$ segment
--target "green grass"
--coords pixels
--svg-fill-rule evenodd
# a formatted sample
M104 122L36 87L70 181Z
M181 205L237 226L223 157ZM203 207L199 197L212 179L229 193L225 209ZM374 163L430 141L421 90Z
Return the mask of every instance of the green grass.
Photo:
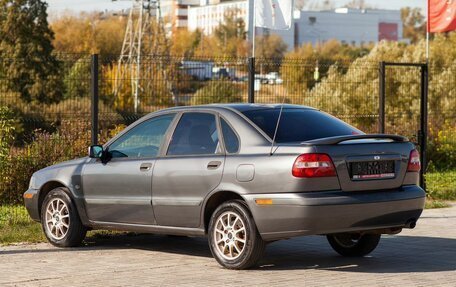
M428 192L429 197L435 200L456 200L456 170L450 170L452 171L447 171L431 172L426 174L427 194Z
M34 243L45 242L47 241L42 230L40 223L31 220L24 206L5 206L0 205L0 245L7 245L24 242L29 243ZM92 230L88 232L87 237L88 240L99 240L130 233L115 231Z
M448 202L437 200L430 199L428 198L425 203L425 209L442 208L450 207L451 206Z
M0 245L2 245L20 242L29 242L33 243L46 241L42 231L40 224L31 220L24 206L0 206Z

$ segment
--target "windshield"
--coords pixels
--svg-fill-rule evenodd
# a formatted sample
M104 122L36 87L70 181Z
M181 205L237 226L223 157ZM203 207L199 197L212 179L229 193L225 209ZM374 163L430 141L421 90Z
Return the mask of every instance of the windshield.
M276 143L293 142L300 142L329 137L346 135L363 134L363 132L336 118L326 113L317 110L293 108L284 108L282 114L276 138ZM273 137L280 111L280 108L270 108L272 109L250 110L242 113L246 116L272 139Z

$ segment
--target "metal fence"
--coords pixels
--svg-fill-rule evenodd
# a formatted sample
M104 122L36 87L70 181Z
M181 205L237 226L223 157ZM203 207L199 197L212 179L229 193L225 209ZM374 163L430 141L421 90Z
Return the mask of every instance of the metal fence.
M144 114L171 106L204 104L226 102L247 102L249 98L249 63L247 58L199 58L144 56L139 64L119 65L119 56L100 56L72 54L61 54L56 56L58 63L58 72L38 81L39 85L34 81L32 71L15 70L14 65L28 59L14 59L0 56L0 100L2 133L0 140L0 208L23 203L21 195L27 189L30 176L34 171L57 162L85 155L92 140L91 130L95 123L98 129L96 140L102 143ZM290 103L312 106L334 115L368 133L376 133L379 127L379 63L359 60L353 62L323 61L316 59L255 59L254 103ZM430 67L429 114L430 156L431 163L439 168L455 168L443 152L436 151L439 147L454 144L456 140L456 67ZM408 67L388 67L385 72L385 132L408 135L414 141L418 141L420 110L419 106L421 81L419 70ZM52 99L41 96L52 90ZM31 81L21 81L25 74ZM98 115L92 123L93 112ZM35 69L42 63L36 61Z

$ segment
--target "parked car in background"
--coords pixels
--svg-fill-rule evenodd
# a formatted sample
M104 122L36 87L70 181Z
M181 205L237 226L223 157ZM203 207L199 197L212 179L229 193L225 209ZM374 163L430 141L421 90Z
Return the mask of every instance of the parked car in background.
M283 81L280 77L278 73L279 72L271 72L267 74L266 73L265 79L266 79L268 84L273 85L277 84L278 85L283 83Z
M187 75L189 75L198 80L211 80L213 77L213 73L214 63L211 61L194 61L184 60L182 61L181 62L180 69L185 71Z
M219 66L214 66L212 70L213 74L213 78L211 78L216 80L220 79L228 79L232 80L236 79L236 71L234 68Z
M54 165L38 171L31 177L29 189L24 194L25 204L31 217L42 224L44 233L51 244L61 247L77 246L82 242L88 229L110 229L178 235L207 236L212 254L222 266L232 269L244 269L253 266L260 260L267 243L298 236L319 234L326 235L332 248L343 256L363 256L375 250L382 234L397 234L404 228L413 228L423 210L425 194L418 184L420 165L419 156L415 146L405 138L397 135L369 135L324 112L309 107L290 105L218 104L202 106L172 108L149 114L131 125L104 145L91 146L87 157Z

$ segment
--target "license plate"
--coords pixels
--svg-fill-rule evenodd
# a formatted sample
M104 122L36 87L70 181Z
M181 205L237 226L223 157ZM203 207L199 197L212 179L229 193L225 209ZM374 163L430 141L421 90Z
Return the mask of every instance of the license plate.
M350 172L352 179L360 180L367 179L379 179L392 178L395 176L394 169L395 171L394 165L394 161L368 161L364 162L354 162L350 163Z

